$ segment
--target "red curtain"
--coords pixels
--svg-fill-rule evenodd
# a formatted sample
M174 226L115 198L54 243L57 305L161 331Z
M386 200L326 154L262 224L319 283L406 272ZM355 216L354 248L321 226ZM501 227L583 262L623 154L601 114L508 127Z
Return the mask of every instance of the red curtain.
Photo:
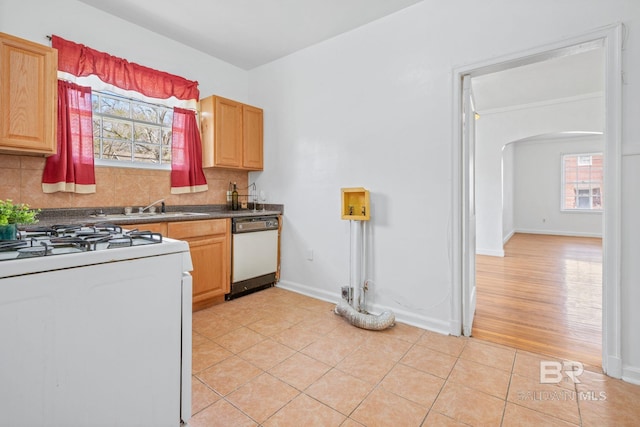
M183 101L197 101L199 97L198 83L174 75L148 68L61 38L53 34L52 39L52 47L58 49L58 70L79 77L94 75L104 82L122 89L134 91L149 97L160 99L176 98ZM207 186L201 164L202 151L201 142L194 111L175 108L174 113L172 154L171 193L180 193L206 191Z
M199 99L198 82L185 79L181 77L142 66L128 61L61 38L53 34L52 39L52 47L58 49L58 70L80 77L94 75L104 82L126 90L133 90L146 96L161 99L166 99L174 96L181 100Z
M177 194L190 193L204 191L208 189L206 179L202 167L202 150L200 133L197 124L195 111L174 107L172 130L172 159L171 182L171 194Z
M44 193L63 192L92 193L96 191L94 168L93 145L92 102L91 87L83 87L69 82L58 80L58 87L57 154L47 158L43 174L42 185Z

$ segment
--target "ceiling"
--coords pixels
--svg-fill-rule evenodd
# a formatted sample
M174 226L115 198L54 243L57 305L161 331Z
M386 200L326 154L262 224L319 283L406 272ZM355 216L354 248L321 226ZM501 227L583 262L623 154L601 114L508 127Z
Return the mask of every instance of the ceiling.
M417 3L423 0L186 0L179 2L172 0L79 0L103 11L174 40L241 68L249 70L356 28ZM472 78L476 110L480 112L518 105L523 105L561 98L569 98L603 91L604 74L603 49L592 49L506 70Z
M79 0L82 2L137 25L162 35L244 69L249 70L330 38L349 31L423 0L186 0L182 1L168 0Z
M559 57L477 77L471 78L475 104L475 110L481 114L489 110L539 103L555 99L572 98L604 92L604 60L602 47Z

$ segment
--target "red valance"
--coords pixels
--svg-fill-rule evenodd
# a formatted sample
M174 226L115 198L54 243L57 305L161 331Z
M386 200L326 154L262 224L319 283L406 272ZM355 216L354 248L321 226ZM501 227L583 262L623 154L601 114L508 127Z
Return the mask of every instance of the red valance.
M95 50L84 45L69 41L53 35L52 40L52 47L58 49L58 70L80 77L94 75L104 82L126 90L132 90L152 98L165 99L174 96L181 100L199 100L198 82L188 80L178 76L148 68L108 54Z

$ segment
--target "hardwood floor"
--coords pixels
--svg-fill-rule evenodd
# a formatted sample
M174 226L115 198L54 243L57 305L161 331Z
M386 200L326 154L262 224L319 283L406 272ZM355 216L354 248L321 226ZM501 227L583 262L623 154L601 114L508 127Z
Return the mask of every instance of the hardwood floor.
M515 234L505 246L505 258L476 255L477 303L472 335L477 338L534 352L582 362L597 367L601 367L602 281L602 240L598 238L573 237L526 234Z

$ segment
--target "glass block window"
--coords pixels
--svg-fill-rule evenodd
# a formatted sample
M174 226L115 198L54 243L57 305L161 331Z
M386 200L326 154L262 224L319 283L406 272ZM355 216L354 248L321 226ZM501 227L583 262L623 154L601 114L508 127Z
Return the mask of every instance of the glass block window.
M127 98L112 93L93 91L92 98L94 145L94 158L97 165L126 166L157 168L170 168L171 162L171 151L173 108L149 103L137 99Z

